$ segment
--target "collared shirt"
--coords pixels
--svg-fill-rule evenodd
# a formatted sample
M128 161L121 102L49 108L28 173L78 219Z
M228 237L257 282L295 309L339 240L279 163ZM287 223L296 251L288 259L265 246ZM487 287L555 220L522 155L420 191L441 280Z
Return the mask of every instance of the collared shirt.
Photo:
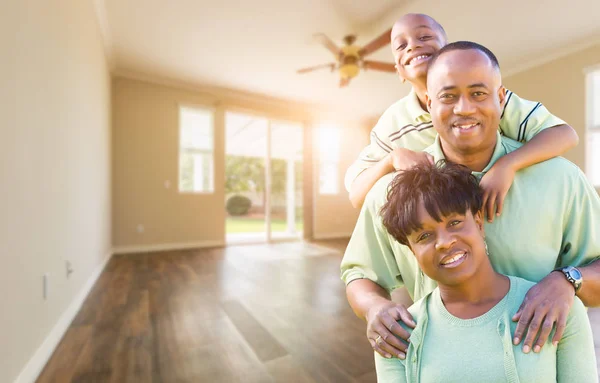
M430 114L422 109L415 91L411 90L410 94L390 106L383 114L370 134L370 144L362 150L358 158L348 169L345 176L345 186L348 192L353 181L361 172L377 163L394 149L399 147L417 151L421 151L433 143L437 133L433 127ZM540 103L526 100L507 90L505 106L501 117L499 128L501 134L520 142L528 141L542 130L566 123L553 115Z
M497 272L538 282L558 266L581 266L593 261L600 256L600 197L577 166L563 158L557 157L518 171L504 201L503 213L491 223L484 223L491 262ZM347 283L360 278L370 279L389 291L405 286L414 301L423 297L436 287L436 283L422 273L410 249L396 241L383 226L380 211L387 198L387 188L395 174L388 174L380 179L368 193L341 264L342 279ZM497 134L497 143L490 162L484 170L472 173L480 179L500 157L519 148L522 144ZM425 150L437 161L444 158L438 136L432 146Z
M517 323L511 320L512 315L517 311L532 283L516 277L510 277L510 288L506 296L491 309L482 315L471 319L460 319L448 312L437 289L410 307L409 311L417 324L410 337L410 342L405 359L392 358L386 359L375 352L375 359L378 381L387 383L472 382L508 383L531 382L598 382L598 376L592 332L585 308L579 298L575 299L567 321L565 331L557 347L552 345L552 337L548 338L547 342L539 353L522 353L521 345L513 346L511 334L515 331Z

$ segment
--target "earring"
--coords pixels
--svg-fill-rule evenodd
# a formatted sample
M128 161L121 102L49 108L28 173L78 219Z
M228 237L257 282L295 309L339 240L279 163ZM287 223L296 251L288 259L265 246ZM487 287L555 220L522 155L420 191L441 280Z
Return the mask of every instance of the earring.
M490 253L489 255L489 251L487 243L484 238L484 243L486 255L489 257Z

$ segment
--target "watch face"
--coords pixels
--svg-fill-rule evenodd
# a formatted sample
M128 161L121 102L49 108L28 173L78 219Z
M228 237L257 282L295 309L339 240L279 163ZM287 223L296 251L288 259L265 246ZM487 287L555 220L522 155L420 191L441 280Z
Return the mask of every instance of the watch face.
M579 270L574 268L572 268L569 272L572 278L575 278L573 279L578 280L582 278L582 276Z

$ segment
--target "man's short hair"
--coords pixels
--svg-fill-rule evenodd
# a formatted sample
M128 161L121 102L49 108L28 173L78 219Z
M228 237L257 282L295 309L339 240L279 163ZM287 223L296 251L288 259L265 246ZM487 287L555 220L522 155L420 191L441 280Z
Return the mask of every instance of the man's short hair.
M449 43L433 54L429 62L428 73L432 70L439 57L448 52L459 50L476 50L486 55L490 60L494 68L499 70L500 66L497 58L489 49L482 45L474 42L468 41L456 41L458 42Z
M444 218L452 214L465 214L468 208L474 216L482 208L483 192L476 178L466 166L442 160L435 164L420 164L399 173L393 180L388 190L387 201L382 207L381 212L383 224L389 233L400 243L408 246L408 236L415 231L422 228L417 215L419 204L422 200L426 210L432 218L439 222Z

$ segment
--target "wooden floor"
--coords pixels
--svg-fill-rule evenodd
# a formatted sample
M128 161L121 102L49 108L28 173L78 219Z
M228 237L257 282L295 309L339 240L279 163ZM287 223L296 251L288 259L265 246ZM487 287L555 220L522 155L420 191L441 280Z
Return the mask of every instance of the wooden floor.
M339 263L347 241L327 241L314 244L295 243L230 247L226 248L116 256L110 261L40 377L38 382L266 382L376 382L371 348L366 340L364 323L355 317L348 306L339 276ZM597 354L600 349L600 310L589 310L596 336Z
M113 256L37 382L337 382L375 382L372 351L364 335L366 326L351 311L345 298L344 286L339 277L339 264L347 241L333 241L321 244L292 243L118 256Z

